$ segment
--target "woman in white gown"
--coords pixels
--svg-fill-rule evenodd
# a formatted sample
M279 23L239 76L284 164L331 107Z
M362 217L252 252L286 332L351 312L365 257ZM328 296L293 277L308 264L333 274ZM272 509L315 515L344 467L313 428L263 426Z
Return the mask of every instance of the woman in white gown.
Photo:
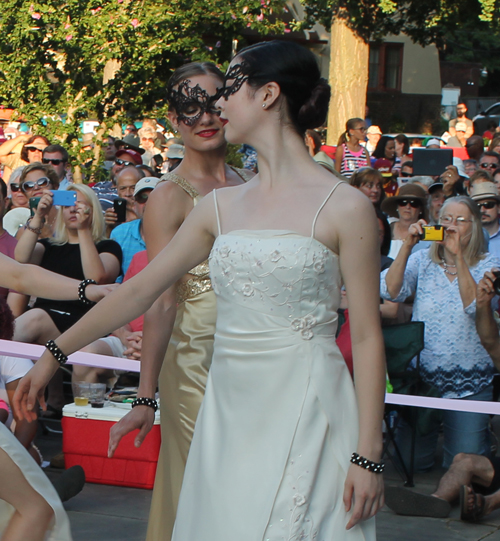
M175 541L375 540L374 516L383 503L383 481L376 472L382 448L381 432L385 371L379 316L379 264L378 231L372 205L361 193L338 180L311 159L301 137L304 130L322 125L326 116L330 92L310 51L290 42L273 41L249 47L233 58L219 104L226 122L226 137L229 142L251 144L259 153L259 174L243 186L218 190L195 207L168 246L136 277L118 289L58 339L53 352L64 362L64 356L145 311L162 291L208 255L218 310L213 361L187 464L173 537ZM43 388L59 364L48 351L18 386L14 406L28 419L36 396L43 400ZM342 280L349 298L356 391L334 339ZM149 424L153 423L153 399L143 396L136 407L151 407ZM369 470L349 462L352 453L366 458ZM111 433L110 454L123 434ZM149 425L140 427L136 445L141 443Z

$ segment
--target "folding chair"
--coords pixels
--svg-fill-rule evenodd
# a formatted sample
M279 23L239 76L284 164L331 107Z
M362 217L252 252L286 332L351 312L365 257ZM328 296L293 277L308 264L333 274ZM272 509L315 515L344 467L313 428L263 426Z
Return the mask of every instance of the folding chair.
M411 322L403 324L383 327L383 332L388 373L394 392L400 394L427 395L426 386L421 379L419 373L420 354L424 347L424 322ZM387 405L384 417L387 429L386 440L384 445L383 454L387 454L398 472L405 481L405 486L413 487L415 443L418 419L421 414L418 408L413 408L391 405ZM395 432L396 426L392 426L392 421L390 413L396 411L399 415L404 414L411 427L411 450L409 467L407 468L395 440ZM395 456L388 451L390 443L393 444ZM415 368L409 366L411 361L416 357L416 364Z

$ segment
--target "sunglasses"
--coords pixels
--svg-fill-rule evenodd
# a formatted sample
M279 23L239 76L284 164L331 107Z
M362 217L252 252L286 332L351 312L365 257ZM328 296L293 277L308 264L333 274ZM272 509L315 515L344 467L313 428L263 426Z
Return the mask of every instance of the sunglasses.
M492 163L480 163L480 167L484 169L494 169L498 167L498 164Z
M36 147L28 146L26 147L25 147L27 151L31 151L33 152L35 151L42 152L42 150Z
M484 202L478 202L478 206L481 208L487 209L491 209L490 210L497 206L497 203L493 201L488 201Z
M411 177L414 175L411 173L405 172L401 172L400 175L402 177Z
M16 192L20 191L21 187L18 183L11 183L10 186L11 192Z
M415 200L410 200L404 199L398 201L398 206L400 207L404 207L408 205L409 205L413 208L418 208L422 205L421 204L419 201Z
M22 184L21 189L25 192L29 190L33 190L36 186L40 187L44 187L49 185L51 182L47 177L43 177L35 181L27 181Z
M146 203L149 197L149 192L153 190L151 190L145 191L147 190L144 190L140 192L135 196L135 200L138 204L142 204Z
M128 166L135 165L133 162L126 161L119 159L115 159L115 163L118 165Z
M54 159L42 158L42 163L45 164L51 164L57 166L62 163L65 163L65 160L61 159Z

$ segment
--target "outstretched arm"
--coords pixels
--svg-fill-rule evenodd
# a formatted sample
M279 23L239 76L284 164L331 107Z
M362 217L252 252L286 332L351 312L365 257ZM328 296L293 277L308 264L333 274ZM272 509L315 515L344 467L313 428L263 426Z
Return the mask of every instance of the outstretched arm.
M476 328L483 346L490 356L497 370L500 368L500 343L499 330L494 317L491 302L495 295L495 290L493 284L496 278L493 272L497 269L486 272L484 276L479 282L477 286L476 305Z
M66 355L70 354L146 312L162 292L173 284L188 271L208 257L214 238L215 220L213 200L202 201L192 212L169 244L141 273L122 285L88 313L71 328L57 339L57 344ZM14 407L20 417L35 418L32 410L37 399L44 405L43 393L46 385L59 366L53 357L49 352L45 352L35 366L21 381L15 395Z

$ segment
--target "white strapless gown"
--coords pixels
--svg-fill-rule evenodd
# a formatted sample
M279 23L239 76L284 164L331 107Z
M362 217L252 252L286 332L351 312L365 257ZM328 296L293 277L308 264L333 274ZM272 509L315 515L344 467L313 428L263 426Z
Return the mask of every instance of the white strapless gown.
M216 240L210 257L211 279L217 298L217 322L213 360L189 455L172 539L176 541L363 541L376 539L374 518L346 532L350 514L345 512L342 497L351 453L357 449L358 417L353 382L335 342L341 282L337 256L317 240L286 231L245 231L220 235Z

